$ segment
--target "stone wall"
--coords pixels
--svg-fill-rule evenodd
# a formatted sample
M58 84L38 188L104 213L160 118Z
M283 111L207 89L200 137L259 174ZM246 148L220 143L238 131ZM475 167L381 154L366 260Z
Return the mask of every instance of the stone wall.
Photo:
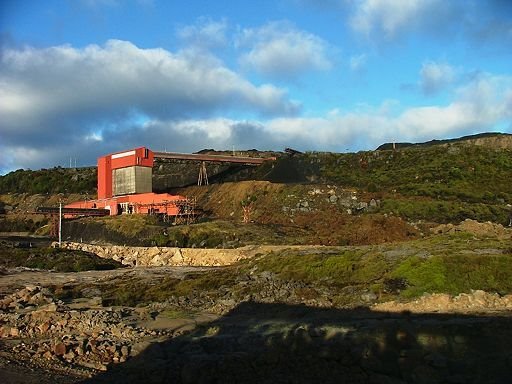
M95 245L83 243L66 242L61 246L68 249L80 250L93 253L100 257L113 259L126 265L135 266L220 266L229 265L250 256L241 249L200 249L169 247L142 247L99 245Z

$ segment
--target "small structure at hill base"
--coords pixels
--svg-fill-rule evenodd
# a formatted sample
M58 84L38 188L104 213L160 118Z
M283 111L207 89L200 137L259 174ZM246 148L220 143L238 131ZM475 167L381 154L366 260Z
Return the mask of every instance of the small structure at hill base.
M97 212L103 212L107 211L109 215L132 214L152 214L161 215L166 219L173 217L177 223L189 223L195 221L195 199L189 199L184 196L165 193L152 193L152 169L154 161L154 153L146 148L142 147L131 150L102 156L98 160L98 199L74 202L65 206L63 213L65 217L90 216Z
M182 223L189 223L194 221L196 213L196 201L183 196L152 192L152 170L155 158L196 161L200 161L199 185L207 183L206 162L235 163L253 165L259 165L276 158L260 158L233 156L197 154L185 154L165 152L154 152L145 147L141 147L130 150L106 155L98 158L98 198L94 200L79 201L64 206L64 217L91 216L100 211L108 211L110 215L129 214L156 214L161 215L165 218L174 218L175 222Z

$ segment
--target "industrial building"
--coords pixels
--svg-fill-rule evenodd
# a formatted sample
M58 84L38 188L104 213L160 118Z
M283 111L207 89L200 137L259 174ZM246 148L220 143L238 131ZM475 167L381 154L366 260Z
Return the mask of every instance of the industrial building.
M249 157L175 153L163 152L154 152L144 147L140 147L130 150L106 155L98 158L98 177L97 182L98 198L94 200L81 201L69 204L64 207L64 215L75 216L82 212L89 211L94 208L103 212L109 211L110 215L129 214L158 214L175 217L190 217L194 210L195 203L183 196L164 193L158 194L152 192L152 171L155 158L196 161L201 162L198 184L207 183L206 162L241 163L251 165L259 165L268 160L275 160L275 158L255 158Z
M129 214L162 214L168 216L177 216L181 214L187 214L191 204L186 197L164 193L158 194L152 192L152 169L154 161L154 153L147 148L141 147L131 150L102 156L98 160L98 177L97 182L98 198L94 200L81 201L72 203L65 206L66 209L102 209L110 211L110 215Z

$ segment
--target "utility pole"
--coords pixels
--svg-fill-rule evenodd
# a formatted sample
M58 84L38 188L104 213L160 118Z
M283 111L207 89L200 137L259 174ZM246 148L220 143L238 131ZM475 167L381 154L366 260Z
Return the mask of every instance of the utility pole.
M62 202L59 202L59 248L61 248L62 236Z
M199 172L198 181L198 186L204 185L208 185L208 179L206 166L206 162L204 161L202 161Z

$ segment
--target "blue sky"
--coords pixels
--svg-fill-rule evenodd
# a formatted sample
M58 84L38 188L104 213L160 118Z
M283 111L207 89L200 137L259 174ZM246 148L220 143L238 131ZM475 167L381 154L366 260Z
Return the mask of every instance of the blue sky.
M3 0L0 4L0 174L19 168L35 169L69 164L70 157L80 165L93 165L99 155L140 146L161 150L192 152L205 148L281 150L288 147L306 150L342 152L373 149L383 142L441 139L488 131L512 132L512 0L323 0L223 1L91 0L45 1Z

